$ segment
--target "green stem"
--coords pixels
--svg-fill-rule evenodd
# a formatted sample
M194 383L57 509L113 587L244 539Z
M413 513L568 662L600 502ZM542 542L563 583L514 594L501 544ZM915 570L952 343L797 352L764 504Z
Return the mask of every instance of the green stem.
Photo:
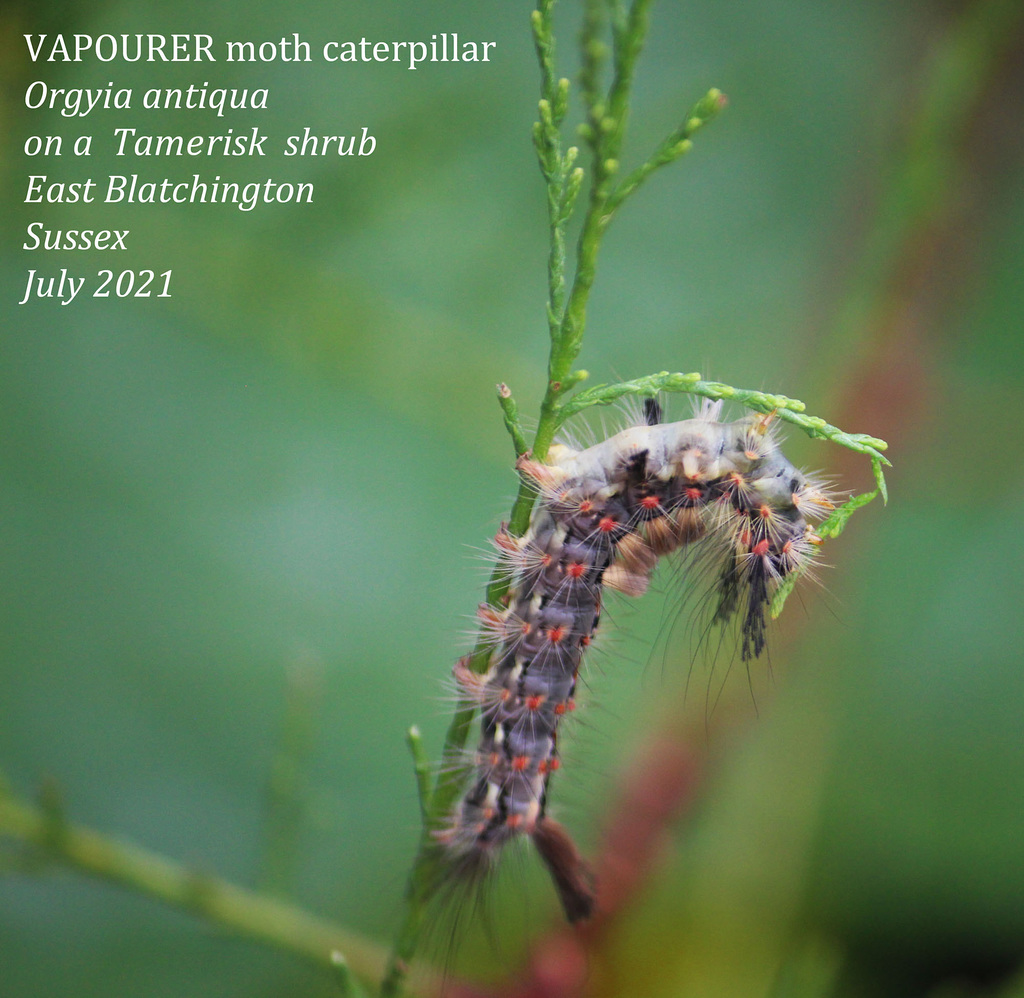
M735 401L753 410L768 414L797 426L813 438L826 439L888 465L888 461L881 452L887 448L886 442L867 434L847 433L818 417L806 414L804 402L785 396L738 388L718 382L703 381L698 373L661 373L611 385L598 385L578 393L561 408L561 417L566 419L592 406L610 404L625 396L652 397L663 391L688 393L713 400Z
M328 970L335 965L333 953L341 952L354 973L366 980L378 979L385 963L385 952L378 945L284 901L240 887L218 877L193 870L143 848L114 839L8 796L0 796L0 837L33 846L44 859L52 859L91 876L127 887L199 916L223 927L296 955Z
M365 998L365 993L353 975L343 955L339 952L335 951L331 956L332 967L338 984L341 998Z
M278 747L272 762L267 791L266 839L263 876L260 886L269 893L285 897L291 891L299 858L301 831L305 814L307 793L307 773L314 747L317 705L320 701L321 676L319 668L311 663L297 663L287 672L285 707Z
M652 0L634 0L629 12L624 17L621 8L615 12L612 22L614 50L614 78L609 92L607 133L603 151L606 160L618 160L624 139L632 85L636 64L645 42L649 24L649 11Z
M518 407L507 385L502 383L497 386L499 402L502 408L506 428L512 438L517 458L526 453L529 449L518 415Z
M628 197L656 170L675 161L692 149L691 137L700 128L709 122L726 106L726 96L716 89L711 89L690 111L683 123L664 139L647 161L622 180L609 197L607 207L608 212L615 212Z
M421 811L421 817L425 821L429 813L432 790L430 782L431 763L425 753L419 728L414 725L407 731L407 743L414 760L414 768Z

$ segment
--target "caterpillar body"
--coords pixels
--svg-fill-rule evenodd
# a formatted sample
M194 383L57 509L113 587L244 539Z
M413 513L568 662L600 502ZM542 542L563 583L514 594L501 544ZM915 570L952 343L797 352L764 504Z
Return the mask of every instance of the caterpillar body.
M560 718L572 710L583 655L599 623L604 587L635 596L644 592L659 557L698 541L717 559L714 620L723 623L738 617L743 660L759 656L766 643L766 617L774 592L786 577L805 568L820 541L811 524L834 507L822 486L793 466L779 449L770 428L771 416L751 415L733 422L718 422L721 402L705 406L698 418L661 424L659 405L649 400L644 407L645 421L582 451L554 444L545 463L521 458L518 471L533 481L540 495L528 529L519 539L500 532L496 540L511 577L504 608L482 607L481 618L495 640L487 673L477 675L462 661L453 670L460 689L481 711L481 733L466 791L440 838L454 867L478 872L494 862L503 845L524 834L530 837L550 872L567 918L573 923L591 916L595 903L594 880L565 829L546 815L549 780L559 765L557 738Z

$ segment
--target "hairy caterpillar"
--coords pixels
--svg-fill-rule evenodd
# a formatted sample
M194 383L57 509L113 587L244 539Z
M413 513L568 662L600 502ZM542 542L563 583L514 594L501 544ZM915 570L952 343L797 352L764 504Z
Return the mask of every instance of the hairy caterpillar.
M805 569L820 541L811 524L834 508L823 487L794 467L779 450L770 428L772 416L751 415L729 423L719 421L721 403L706 404L698 417L665 425L657 402L645 402L644 421L584 450L553 445L546 463L521 458L518 471L534 482L540 495L527 531L517 539L502 531L495 539L512 578L504 608L482 607L481 617L495 644L486 674L473 673L462 661L453 670L462 693L481 710L481 735L467 789L440 838L455 869L473 872L489 868L506 842L529 835L552 877L567 919L574 922L590 917L595 905L594 881L566 831L546 815L549 779L559 765L557 737L560 718L572 710L582 656L599 623L604 586L633 596L643 593L659 557L699 541L716 561L714 621L738 620L744 661L760 655L766 644L766 613L782 580Z

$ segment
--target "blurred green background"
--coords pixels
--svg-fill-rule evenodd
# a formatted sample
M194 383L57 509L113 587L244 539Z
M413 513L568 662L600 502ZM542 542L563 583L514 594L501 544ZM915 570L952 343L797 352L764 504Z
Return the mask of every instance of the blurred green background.
M509 382L526 415L537 410L546 354L543 190L528 136L538 89L526 2L168 3L7 2L1 10L3 240L0 244L1 767L15 793L28 797L49 781L73 819L246 884L286 889L300 904L383 942L395 928L419 816L403 732L417 722L435 754L448 718L443 686L483 588L485 550L516 486L493 385ZM1014 3L662 0L640 68L627 147L638 160L710 85L726 91L731 103L682 163L654 177L617 220L604 244L581 363L597 382L677 369L806 399L810 412L891 441L890 507L870 506L826 552L822 583L786 608L771 660L744 671L694 661L670 573L638 608L617 600L555 793L559 815L593 849L615 775L656 723L678 732L702 775L655 882L607 932L588 979L587 994L660 996L1024 994L1012 975L1024 954L1024 673L1021 643L1023 440L1013 421L1023 373L1020 272L1024 257L1022 20ZM334 995L323 973L141 897L45 864L28 869L17 845L0 840L0 994L3 998ZM21 34L51 32L207 32L219 39L413 39L444 31L499 43L488 67L295 64L145 66L30 64ZM133 172L189 177L196 171L241 179L313 180L313 206L35 206L21 203L29 172L65 179ZM125 125L184 134L258 125L278 142L308 126L327 135L372 130L378 146L372 158L127 164L111 156L110 128ZM55 228L131 228L124 267L174 269L173 299L42 301L18 307L28 271L113 266L102 254L23 253L24 226L38 219ZM36 78L55 86L267 86L270 107L218 120L207 112L98 112L80 121L25 110L24 89ZM268 781L284 742L305 755L300 814L268 821ZM854 491L870 486L869 468L825 445L791 437L786 452ZM534 933L555 908L542 874L524 860L525 885L499 891L497 920L513 909ZM22 144L40 131L99 136L91 162L28 160ZM579 7L566 0L558 15L565 73L572 73ZM480 972L502 968L470 939L463 957ZM267 856L270 827L298 844ZM306 704L288 725L288 697Z

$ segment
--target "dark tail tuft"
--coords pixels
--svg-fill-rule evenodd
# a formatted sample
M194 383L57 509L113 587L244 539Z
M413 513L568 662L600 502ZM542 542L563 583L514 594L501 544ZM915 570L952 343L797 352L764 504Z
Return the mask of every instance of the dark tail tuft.
M589 919L593 915L596 905L596 895L594 875L564 828L556 822L547 818L541 818L536 823L532 836L533 841L553 880L568 922L575 923Z

